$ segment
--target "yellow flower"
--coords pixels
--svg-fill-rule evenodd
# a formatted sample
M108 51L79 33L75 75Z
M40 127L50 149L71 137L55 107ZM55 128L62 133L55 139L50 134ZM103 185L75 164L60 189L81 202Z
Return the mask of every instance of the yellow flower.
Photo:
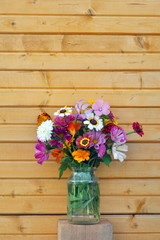
M116 118L112 121L109 119L104 119L104 125L106 125L110 123L115 123L113 124L118 125L118 122Z
M75 151L72 153L72 155L74 159L75 160L79 163L86 160L89 160L90 154L90 152L85 150L79 149Z
M38 126L40 126L42 122L47 121L45 120L50 120L51 119L50 115L46 113L41 113L43 114L38 115L37 122Z

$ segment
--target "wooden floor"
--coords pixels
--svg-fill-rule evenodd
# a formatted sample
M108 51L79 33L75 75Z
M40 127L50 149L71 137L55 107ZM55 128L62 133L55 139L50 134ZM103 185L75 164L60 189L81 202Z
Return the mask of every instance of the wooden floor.
M121 164L117 161L113 161L109 168L102 166L97 170L97 175L100 179L101 199L101 213L113 223L114 240L160 240L160 100L160 0L38 0L0 0L0 240L57 240L57 219L66 218L66 180L70 173L66 172L62 180L58 181L58 167L53 158L39 166L34 158L34 145L36 141L36 118L41 112L46 111L52 115L57 108L65 105L72 106L80 99L96 99L101 98L109 102L121 126L127 131L131 128L131 123L137 121L143 124L145 134L143 138L137 135L129 136L127 160Z

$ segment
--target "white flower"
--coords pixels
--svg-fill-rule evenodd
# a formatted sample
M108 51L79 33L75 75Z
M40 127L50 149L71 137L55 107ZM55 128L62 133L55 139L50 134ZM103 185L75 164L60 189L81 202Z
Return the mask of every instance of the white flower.
M53 114L56 115L57 117L57 115L61 117L67 116L71 114L72 112L72 107L68 107L64 106L66 107L61 108L58 110L56 110L58 111Z
M102 129L103 127L103 123L102 119L101 119L97 116L92 113L90 113L86 114L87 121L86 119L84 122L84 124L87 124L89 129L93 130L94 129L98 130L97 131Z
M121 151L127 152L128 150L128 146L125 144L118 143L114 143L112 147L112 152L114 159L117 159L121 161L119 162L123 162L126 157L126 154L122 153Z
M40 141L44 142L52 139L51 138L53 128L53 124L52 120L47 120L43 122L42 123L38 128L37 131L37 136Z

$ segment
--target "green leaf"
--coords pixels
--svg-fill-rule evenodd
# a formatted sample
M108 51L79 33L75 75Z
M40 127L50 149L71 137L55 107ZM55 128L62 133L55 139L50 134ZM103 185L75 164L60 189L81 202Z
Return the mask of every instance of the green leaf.
M108 166L111 162L112 160L110 155L107 154L106 153L102 159L102 163L103 161L105 165Z
M59 168L59 180L62 176L64 171L68 168L68 164L65 162L63 162L61 166Z

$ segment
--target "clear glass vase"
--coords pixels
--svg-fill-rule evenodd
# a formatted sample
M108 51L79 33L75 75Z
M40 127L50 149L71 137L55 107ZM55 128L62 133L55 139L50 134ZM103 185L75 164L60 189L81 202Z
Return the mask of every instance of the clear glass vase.
M99 207L100 203L100 195L98 179L95 176L94 172L94 168L88 167L85 167L81 168L73 168L72 171L72 175L68 180L68 200L67 211L68 219L71 223L76 224L95 224L99 222L100 220L100 211Z

